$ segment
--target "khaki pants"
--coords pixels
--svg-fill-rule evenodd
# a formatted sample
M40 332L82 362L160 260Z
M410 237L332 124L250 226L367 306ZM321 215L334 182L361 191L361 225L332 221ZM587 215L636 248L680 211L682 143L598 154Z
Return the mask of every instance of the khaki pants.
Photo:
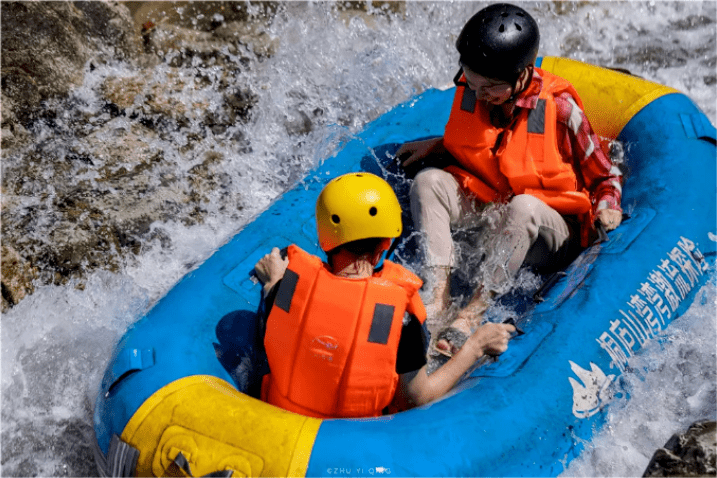
M410 191L411 212L416 229L423 235L425 267L456 267L456 257L452 230L488 223L479 239L486 252L483 262L485 287L498 292L506 282L514 276L523 264L546 270L557 270L567 265L580 251L579 223L571 218L566 218L540 200L530 195L516 195L505 207L489 208L466 196L452 174L439 169L427 167L416 175Z

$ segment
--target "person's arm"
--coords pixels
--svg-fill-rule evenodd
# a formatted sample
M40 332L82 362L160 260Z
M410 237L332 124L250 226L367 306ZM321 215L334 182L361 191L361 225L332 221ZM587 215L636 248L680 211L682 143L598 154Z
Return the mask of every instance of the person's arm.
M458 381L475 363L478 359L485 355L499 355L507 349L511 334L516 328L512 325L508 324L486 323L478 328L469 338L464 345L451 359L438 369L429 375L425 365L418 370L400 375L398 395L400 395L400 401L404 402L406 408L423 405L443 396L453 388Z
M442 137L437 137L424 140L405 143L397 150L396 157L404 168L410 167L410 165L432 154L442 154L446 152Z
M278 290L277 286L281 281L288 265L288 259L281 258L281 251L275 247L272 251L261 258L255 265L254 270L257 278L263 285L262 291L257 313L260 317L257 327L258 335L255 337L256 343L263 347L263 342L266 329L266 323L275 300Z
M621 199L622 193L622 173L617 165L613 164L600 146L600 141L582 110L567 92L556 98L558 121L564 129L562 148L567 154L575 159L579 167L585 185L595 200L595 210L596 216L602 223L608 231L616 228L620 223L622 219Z
M409 177L413 177L420 170L430 166L443 168L451 164L451 157L443 143L443 137L437 137L424 140L411 142L403 144L396 152L396 160L404 170Z
M258 279L263 285L264 294L267 295L271 290L283 277L289 263L288 258L282 258L280 248L274 247L270 253L262 257L254 266L254 270Z

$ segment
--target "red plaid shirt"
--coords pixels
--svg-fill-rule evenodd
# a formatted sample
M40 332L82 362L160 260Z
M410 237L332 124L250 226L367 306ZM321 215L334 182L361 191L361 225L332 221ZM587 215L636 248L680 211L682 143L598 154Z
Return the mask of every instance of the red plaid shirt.
M603 209L610 209L621 210L622 182L622 174L618 167L614 165L601 148L599 139L593 130L586 116L569 93L564 93L556 97L557 115L558 122L557 131L560 151L567 157L574 157L579 167L579 171L586 187L590 191L596 212ZM537 103L539 93L542 87L542 78L537 70L534 71L530 86L517 96L515 103L517 107L534 109Z

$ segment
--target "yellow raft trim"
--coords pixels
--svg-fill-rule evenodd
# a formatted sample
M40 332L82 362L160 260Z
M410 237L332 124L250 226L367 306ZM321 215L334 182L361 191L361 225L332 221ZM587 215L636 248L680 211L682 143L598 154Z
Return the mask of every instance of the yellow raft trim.
M627 124L640 110L659 97L672 93L679 93L678 90L631 75L606 68L590 65L570 59L554 57L543 57L541 68L570 81L576 89L583 102L586 114L595 132L602 138L615 139Z
M171 383L156 392L143 403L125 426L121 439L141 452L136 467L136 476L165 476L176 473L171 464L180 451L188 459L193 476L199 476L228 469L234 470L233 476L305 476L313 447L322 420L288 412L241 393L224 380L213 376L197 375L182 378Z

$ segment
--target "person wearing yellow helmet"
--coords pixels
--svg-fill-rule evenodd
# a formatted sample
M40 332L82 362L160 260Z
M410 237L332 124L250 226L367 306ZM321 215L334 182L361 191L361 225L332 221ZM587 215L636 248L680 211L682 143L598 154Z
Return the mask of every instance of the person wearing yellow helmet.
M486 324L470 337L466 346L447 363L429 376L426 371L425 310L418 292L423 283L415 274L388 259L377 266L390 246L402 233L401 207L390 185L381 178L369 173L349 173L331 180L319 195L316 206L318 240L327 257L327 263L294 245L288 247L284 257L277 247L257 262L255 272L262 283L266 321L264 341L270 372L263 378L261 396L265 401L303 415L327 418L377 416L389 410L395 411L426 403L445 394L480 357L486 354L497 355L506 350L513 326L506 324Z
M329 262L333 260L334 253L343 251L347 248L336 249L352 242L354 250L359 244L367 244L366 249L373 251L372 243L380 244L389 248L392 239L398 238L402 232L401 207L391 186L384 180L370 173L355 173L341 176L328 183L319 196L316 205L317 230L320 247L328 254ZM358 241L371 240L366 242Z

